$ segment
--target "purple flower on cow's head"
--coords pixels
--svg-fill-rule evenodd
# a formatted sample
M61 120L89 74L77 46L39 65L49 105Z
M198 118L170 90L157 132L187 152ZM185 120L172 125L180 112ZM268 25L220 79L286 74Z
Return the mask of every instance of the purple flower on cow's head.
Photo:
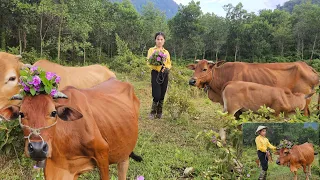
M56 83L58 84L60 82L61 78L60 76L56 75L55 82Z
M159 57L157 57L157 61L161 61L161 58Z
M28 86L23 86L25 92L26 90L27 92L31 90L30 89Z
M50 80L55 76L55 73L51 72L46 72L46 77L49 81Z
M30 72L33 72L37 70L39 68L36 66L32 66L30 70L32 71Z
M50 95L53 96L58 92L56 89L52 89Z
M40 86L38 85L33 87L35 88L34 89L38 92L39 92L40 88Z
M138 175L137 180L144 180L144 177L143 176L139 176Z
M34 76L31 82L27 82L32 85L37 86L41 83L41 80L39 76Z

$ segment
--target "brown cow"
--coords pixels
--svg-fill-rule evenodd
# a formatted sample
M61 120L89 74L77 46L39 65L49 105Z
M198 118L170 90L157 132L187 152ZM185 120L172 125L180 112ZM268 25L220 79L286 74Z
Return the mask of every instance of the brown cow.
M125 180L129 163L128 159L136 144L138 133L138 120L140 103L134 92L133 86L128 83L122 82L113 78L109 80L89 89L79 89L72 87L67 87L59 93L53 98L49 95L42 94L34 96L27 96L23 98L20 107L15 105L1 109L0 113L3 118L9 120L15 119L19 117L25 138L25 154L36 161L41 161L46 160L44 172L46 179L76 179L81 173L93 169L97 164L102 179L109 179L109 164L118 163L118 180ZM16 95L11 99L22 99L21 95Z
M283 63L255 63L233 62L227 62L221 61L216 63L205 60L201 60L196 64L191 64L187 66L190 69L195 70L193 76L188 83L199 88L204 88L205 86L209 86L208 97L214 102L218 102L223 105L222 94L222 89L227 81L238 81L255 82L255 83L267 85L275 87L288 88L294 93L298 92L309 95L316 85L319 84L319 77L316 71L303 62ZM308 99L305 111L306 116L309 114L308 107L310 101Z
M306 175L306 179L308 180L311 175L311 165L314 160L314 155L318 153L314 152L313 144L309 143L305 143L300 145L295 145L290 149L286 147L280 149L274 154L279 155L279 156L276 162L279 165L288 165L288 162L290 167L290 171L294 173L294 179L297 180L297 170L303 166L303 170Z
M106 67L99 65L94 65L82 67L67 67L56 64L46 60L38 60L34 65L40 67L46 71L53 72L57 73L61 78L59 89L60 90L64 88L69 85L78 88L89 88L107 80L111 77L115 77L115 74ZM10 105L16 105L20 102L16 101L9 101L9 98L15 94L19 93L19 89L18 82L20 76L19 71L24 65L23 63L18 60L22 57L3 52L0 52L0 108Z
M288 89L284 89L255 83L251 82L237 81L230 81L225 84L222 94L224 105L224 112L228 112L228 114L235 115L239 111L244 111L251 110L256 113L260 107L264 105L271 108L275 110L275 115L279 115L283 111L286 115L292 112L295 112L296 108L303 110L306 104L306 100L310 98L315 92L313 92L309 95L305 95L301 93L293 93Z

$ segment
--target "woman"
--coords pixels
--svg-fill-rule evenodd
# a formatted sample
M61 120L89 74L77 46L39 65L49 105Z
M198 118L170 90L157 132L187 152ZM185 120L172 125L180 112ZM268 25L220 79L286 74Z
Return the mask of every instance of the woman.
M258 180L265 180L267 176L268 164L268 155L270 155L269 151L267 151L267 148L269 148L273 150L276 150L276 147L270 144L269 140L266 137L266 133L267 127L265 126L259 126L256 131L256 135L258 135L255 140L256 145L257 149L258 158L259 158L262 169Z
M152 91L153 101L150 114L149 117L150 119L159 118L159 120L162 116L162 110L164 98L167 90L168 80L169 69L171 68L171 64L170 55L168 51L163 47L165 42L165 37L164 33L160 32L159 32L155 34L155 43L156 45L148 50L148 52L147 59L148 59L153 56L154 52L160 52L164 55L165 59L164 60L163 65L151 65L149 61L148 62L149 67L152 69L151 73L151 77Z

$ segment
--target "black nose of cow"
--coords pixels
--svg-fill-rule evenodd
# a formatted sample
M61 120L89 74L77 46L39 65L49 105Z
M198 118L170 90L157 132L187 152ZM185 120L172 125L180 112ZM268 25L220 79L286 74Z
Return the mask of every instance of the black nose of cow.
M280 161L278 159L276 162L277 165L280 165Z
M196 80L194 79L190 79L189 81L189 85L195 86L196 82Z
M28 151L30 155L31 158L36 161L41 161L46 159L48 151L48 144L45 142L30 142L28 145Z

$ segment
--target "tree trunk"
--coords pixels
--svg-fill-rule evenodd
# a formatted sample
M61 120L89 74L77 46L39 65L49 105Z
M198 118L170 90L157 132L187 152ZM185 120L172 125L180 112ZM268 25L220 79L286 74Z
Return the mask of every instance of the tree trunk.
M102 49L102 41L100 41L99 50L99 63L101 63L101 59Z
M83 65L85 65L86 61L86 53L85 46L84 44L83 53L84 51L83 58Z
M205 54L206 52L204 47L202 59L205 59Z
M281 42L281 57L284 57L284 44L285 43Z
M301 55L302 59L301 57L302 61L304 58L304 40L302 40L301 49Z
M19 50L20 56L22 53L22 44L21 35L21 31L22 30L18 29L18 33L19 45Z
M60 55L61 51L61 39L62 25L62 21L64 20L61 20L59 24L58 40L57 49L58 52L56 53L58 53L57 58L57 59L60 64L60 59L61 53Z
M6 36L5 27L4 29L2 24L1 26L1 30L0 28L1 36L1 45L0 49L5 50L6 50Z
M23 38L24 46L23 51L26 51L27 45L26 31L23 31Z
M237 44L235 48L235 53L234 60L236 63L237 59L238 47Z
M218 61L218 50L215 51L215 57L217 63Z
M40 41L41 39L40 48L40 55L42 58L43 50L43 45L42 30L43 18L41 14L40 21Z
M316 34L313 45L312 52L310 59L311 61L313 58L313 56L316 43L317 38L317 34Z

